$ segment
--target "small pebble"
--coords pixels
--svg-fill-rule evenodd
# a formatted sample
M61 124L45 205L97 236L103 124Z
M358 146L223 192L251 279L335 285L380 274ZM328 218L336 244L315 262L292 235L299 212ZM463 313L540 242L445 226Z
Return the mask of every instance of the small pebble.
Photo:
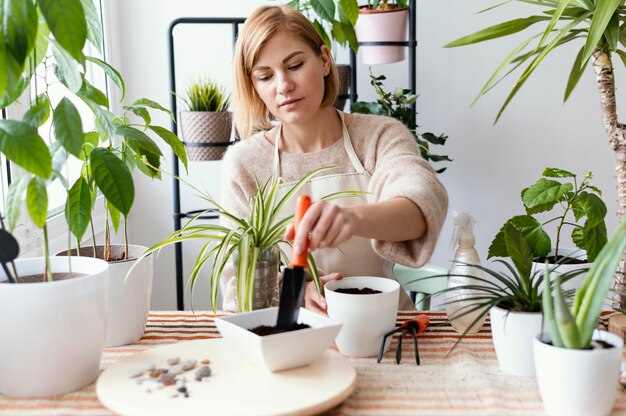
M136 378L142 375L143 375L144 371L142 368L137 368L132 370L131 370L127 373L129 378Z
M196 366L197 360L193 359L189 359L182 362L182 367L183 371L187 371L192 369Z
M164 372L160 370L154 370L149 373L149 377L153 378L157 378L161 376Z
M210 364L210 360L208 359L203 359L201 362L201 364L205 365Z
M177 391L181 393L187 393L187 388L184 386L182 386L177 388Z
M182 373L183 371L183 366L179 364L178 364L170 367L167 372L168 374L177 375Z
M211 376L211 371L210 367L206 366L202 366L196 370L195 375L195 380L200 381L202 381L203 378Z
M178 357L174 357L167 359L167 364L171 366L179 364L180 360L180 358Z
M158 380L160 382L165 386L175 385L174 384L176 383L175 375L167 373L165 373L160 376Z

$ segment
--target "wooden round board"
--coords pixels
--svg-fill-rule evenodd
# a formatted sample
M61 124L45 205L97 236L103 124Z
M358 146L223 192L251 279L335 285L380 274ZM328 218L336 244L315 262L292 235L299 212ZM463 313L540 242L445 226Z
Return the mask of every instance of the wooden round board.
M183 342L154 348L134 355L115 364L103 372L98 379L96 389L99 400L108 408L123 415L200 415L214 414L221 415L269 415L313 414L327 410L341 403L352 393L356 385L356 372L350 361L335 351L328 350L318 359L307 366L275 373L254 364L239 356L220 339ZM212 375L201 382L194 380L194 370L185 373L189 397L172 397L176 390L176 386L169 386L147 393L136 380L128 377L130 372L148 363L154 363L159 368L167 368L166 359L179 356L181 360L192 359L200 360L209 359Z

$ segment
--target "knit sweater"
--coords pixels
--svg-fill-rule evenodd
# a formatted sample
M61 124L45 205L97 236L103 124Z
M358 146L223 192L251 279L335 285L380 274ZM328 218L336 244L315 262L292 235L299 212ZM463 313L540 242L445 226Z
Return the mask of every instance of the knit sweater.
M373 249L386 260L412 267L420 267L428 261L434 249L446 215L448 202L447 193L430 164L421 157L413 136L403 124L389 117L357 114L346 115L346 127L357 156L365 169L371 176L368 192L372 193L375 201L379 202L401 197L411 200L421 209L426 222L426 233L419 239L395 242L372 240ZM251 210L249 199L256 193L255 176L261 185L272 176L274 145L265 138L264 132L260 132L231 147L224 156L222 165L221 204L225 209L239 217L249 218ZM350 173L355 171L341 139L330 146L319 151L307 153L294 153L280 152L280 173L286 182L297 181L315 169L326 166L340 166L330 174ZM224 309L233 311L236 283L231 267L222 276L222 288L224 299Z

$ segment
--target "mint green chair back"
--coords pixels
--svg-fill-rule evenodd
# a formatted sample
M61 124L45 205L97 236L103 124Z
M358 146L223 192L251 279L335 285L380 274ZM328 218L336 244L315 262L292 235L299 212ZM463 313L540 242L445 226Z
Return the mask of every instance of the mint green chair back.
M394 266L394 273L398 281L404 289L408 291L411 298L415 305L417 310L431 310L430 298L426 299L427 295L435 293L447 287L447 277L448 269L428 263L420 268L412 268L396 264ZM440 276L432 278L415 281L417 279L423 278L429 276ZM435 310L443 310L445 306L441 305Z

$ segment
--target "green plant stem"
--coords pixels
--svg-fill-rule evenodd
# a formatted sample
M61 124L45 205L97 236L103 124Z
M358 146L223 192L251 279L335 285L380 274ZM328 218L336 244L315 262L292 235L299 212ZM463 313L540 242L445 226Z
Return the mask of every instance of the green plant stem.
M129 255L129 250L128 246L129 246L128 240L128 236L127 223L126 216L124 216L124 238L125 246L124 255L123 259L125 260L128 259Z
M44 279L50 282L54 281L52 273L50 266L50 262L49 243L48 235L47 224L43 226L44 242L44 254L45 262Z
M110 258L110 235L109 218L108 203L105 198L104 202L105 216L105 229L104 242L103 259L108 262Z
M92 237L93 257L95 258L97 257L97 253L96 240L95 231L93 223L93 219L90 219L90 226Z

